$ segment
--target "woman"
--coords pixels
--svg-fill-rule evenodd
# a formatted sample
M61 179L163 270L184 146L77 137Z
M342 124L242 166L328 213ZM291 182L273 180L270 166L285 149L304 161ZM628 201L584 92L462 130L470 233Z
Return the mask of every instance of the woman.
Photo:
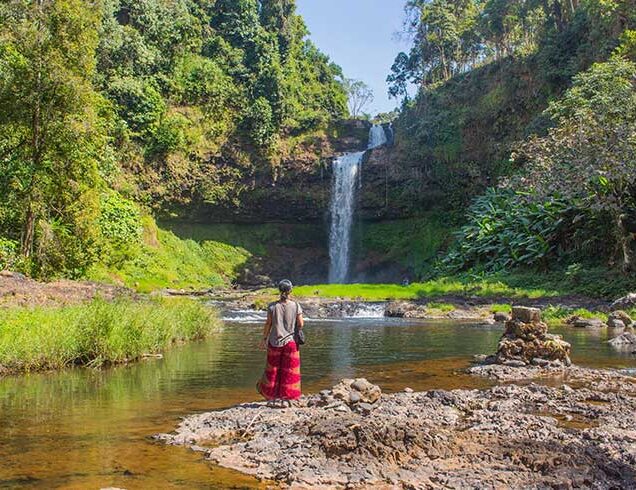
M269 401L268 406L291 406L291 401L298 399L301 395L300 353L295 340L296 328L302 329L304 325L302 309L298 303L290 299L293 285L289 280L284 280L279 283L280 299L269 305L267 319L259 348L264 350L267 345L267 364L263 376L257 385L258 392Z

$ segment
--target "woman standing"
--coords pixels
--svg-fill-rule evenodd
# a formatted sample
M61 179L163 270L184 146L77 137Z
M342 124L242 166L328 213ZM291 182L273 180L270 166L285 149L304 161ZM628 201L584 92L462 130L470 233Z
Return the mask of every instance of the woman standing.
M257 388L260 394L270 402L270 406L274 406L280 401L281 406L291 406L291 400L297 400L301 395L300 352L296 340L296 329L301 330L304 325L302 309L298 303L290 299L293 285L289 280L284 280L279 283L280 299L269 305L267 319L260 345L263 350L267 347L267 364L262 378L257 384Z

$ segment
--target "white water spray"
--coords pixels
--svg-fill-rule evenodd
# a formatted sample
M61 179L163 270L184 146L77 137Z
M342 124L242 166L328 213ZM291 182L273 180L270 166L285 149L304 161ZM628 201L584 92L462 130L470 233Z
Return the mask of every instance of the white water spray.
M355 206L355 199L356 179L361 173L361 166L363 158L366 152L347 153L336 159L333 165L334 177L331 198L330 260L329 283L346 283L348 279L350 264L351 230ZM376 148L388 142L384 129L381 125L374 125L371 129L369 135L368 149Z

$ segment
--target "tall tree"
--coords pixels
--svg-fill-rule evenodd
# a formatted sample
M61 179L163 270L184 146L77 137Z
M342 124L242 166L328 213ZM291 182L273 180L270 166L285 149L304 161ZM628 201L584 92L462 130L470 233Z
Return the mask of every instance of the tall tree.
M59 240L62 234L71 241L89 239L90 229L85 220L98 211L91 193L98 180L98 160L101 154L107 154L98 111L101 99L92 88L91 81L95 65L95 52L100 11L97 5L81 0L13 0L0 5L0 24L2 31L0 38L0 194L16 211L12 218L21 226L21 253L28 258L34 251L38 222L43 224L41 245L45 238Z
M345 86L349 100L349 108L351 116L355 118L360 116L368 105L373 102L374 98L373 90L366 84L363 81L351 79L345 79Z

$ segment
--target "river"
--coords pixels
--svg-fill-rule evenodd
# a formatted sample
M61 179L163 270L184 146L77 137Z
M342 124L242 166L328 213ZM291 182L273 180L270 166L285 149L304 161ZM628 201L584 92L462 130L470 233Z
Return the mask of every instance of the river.
M224 330L208 340L174 348L162 358L104 370L70 369L62 372L11 377L0 380L0 488L99 488L112 486L129 489L154 488L259 488L257 480L204 463L200 455L181 448L167 447L149 440L151 434L173 430L181 415L224 407L257 399L254 387L264 363L263 354L255 348L262 328L257 319L243 314L240 321L227 321ZM401 390L407 386L417 390L440 388L486 387L486 381L469 377L457 372L468 365L473 354L494 352L503 327L443 322L410 321L375 318L334 321L310 321L307 326L308 344L302 351L304 392L313 392L326 387L342 377L367 377L387 391ZM636 360L613 351L606 343L606 331L555 329L573 344L573 361L586 366L635 368Z

